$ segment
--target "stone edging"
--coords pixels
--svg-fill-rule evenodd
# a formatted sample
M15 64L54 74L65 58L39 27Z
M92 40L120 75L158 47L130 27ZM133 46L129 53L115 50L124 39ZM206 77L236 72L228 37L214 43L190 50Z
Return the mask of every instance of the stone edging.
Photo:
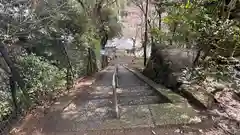
M146 83L154 89L166 97L173 103L184 103L188 100L185 99L181 96L171 91L170 89L166 88L163 86L156 83L145 76L143 75L139 72L124 65L122 66L131 72L135 75L140 79Z
M201 91L194 90L182 89L181 92L181 96L182 94L185 98L176 94L170 90L156 83L138 71L130 68L124 65L122 66L124 67L133 73L139 78L145 82L150 86L160 93L165 96L169 99L174 103L184 102L188 99L192 101L194 105L200 109L205 109L210 108L212 107L214 103L214 99L213 96L205 92Z
M215 99L213 96L213 95L210 94L205 91L193 89L184 88L184 86L181 90L181 93L187 98L192 100L196 106L202 109L206 109L210 108L214 105Z

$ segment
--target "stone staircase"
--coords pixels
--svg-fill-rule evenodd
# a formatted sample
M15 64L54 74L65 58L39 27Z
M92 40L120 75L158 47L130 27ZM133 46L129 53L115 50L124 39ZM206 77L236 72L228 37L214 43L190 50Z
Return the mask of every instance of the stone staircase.
M171 124L183 124L188 123L190 119L196 115L194 109L185 102L178 102L178 101L182 100L176 100L177 102L173 104L173 100L171 99L179 98L177 95L170 92L171 97L170 98L164 94L155 89L151 87L146 83L140 79L134 74L122 66L119 66L119 75L118 73L119 80L119 84L117 90L117 94L119 106L120 118L116 119L113 114L113 99L112 92L113 92L111 84L112 76L114 71L114 67L110 65L106 70L102 71L102 75L90 88L85 90L81 95L75 99L63 110L62 115L67 119L71 119L71 122L75 122L75 126L76 124L79 129L85 130L120 129L124 128L147 127L152 127Z
M117 90L118 92L119 105L122 106L142 105L155 104L165 103L168 102L167 98L166 98L158 92L157 92L145 83L138 78L132 73L128 71L128 70L121 66L119 66L119 75L118 73L119 81L119 86Z

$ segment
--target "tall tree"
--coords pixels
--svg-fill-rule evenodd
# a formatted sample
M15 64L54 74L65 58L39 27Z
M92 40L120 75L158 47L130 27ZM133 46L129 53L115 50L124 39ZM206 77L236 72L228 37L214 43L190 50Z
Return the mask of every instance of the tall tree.
M145 16L144 14L145 18L145 24L144 39L144 45L143 43L144 51L144 66L146 66L147 62L147 51L148 37L148 12L149 4L149 0L146 0L145 7Z

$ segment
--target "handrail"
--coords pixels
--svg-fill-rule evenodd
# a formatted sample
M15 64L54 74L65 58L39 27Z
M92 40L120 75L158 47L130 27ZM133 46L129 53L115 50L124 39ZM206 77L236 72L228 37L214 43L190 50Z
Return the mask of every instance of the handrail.
M118 79L118 76L117 78L118 74L118 66L116 63L115 67L112 80L113 94L113 102L115 114L115 117L118 118L120 117L119 114L118 102L117 95Z

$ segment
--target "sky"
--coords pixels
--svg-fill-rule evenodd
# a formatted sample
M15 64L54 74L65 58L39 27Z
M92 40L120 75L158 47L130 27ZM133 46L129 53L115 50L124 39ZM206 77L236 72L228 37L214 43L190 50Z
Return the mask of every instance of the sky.
M108 40L108 41L105 47L108 47L117 46L118 49L132 49L133 45L133 43L132 39L128 38L116 38L112 40Z

